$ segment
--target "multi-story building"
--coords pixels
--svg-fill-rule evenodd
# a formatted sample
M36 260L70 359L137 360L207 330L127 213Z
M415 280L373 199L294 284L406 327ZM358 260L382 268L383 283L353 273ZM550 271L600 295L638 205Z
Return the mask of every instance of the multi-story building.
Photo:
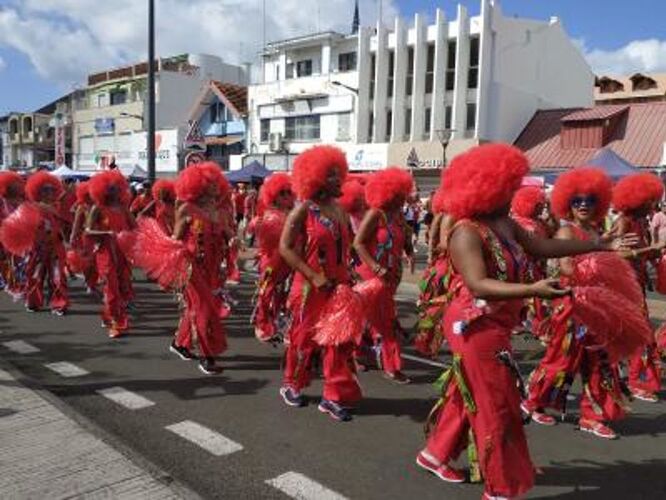
M86 89L79 92L74 113L74 168L92 170L103 167L114 159L119 167L146 167L146 96L148 63L144 62L89 75ZM175 173L182 162L182 142L187 131L187 120L192 104L210 79L240 84L247 84L246 69L226 64L217 56L186 54L179 56L156 60L156 125L157 135L156 169L158 173L165 174Z
M9 119L9 115L0 117L0 170L5 170L9 168L10 162L9 137L8 128Z
M51 116L47 114L38 112L29 113L13 113L8 116L7 132L8 140L4 147L8 150L4 153L6 164L10 167L25 169L34 167L41 163L52 161L51 153L53 140L53 129L50 125Z
M279 158L291 153L297 153L317 142L336 143L346 150L353 168L373 168L390 163L422 168L442 167L444 160L442 146L448 144L446 158L482 141L514 141L537 109L590 106L593 101L593 75L587 63L556 17L545 22L504 16L497 0L481 0L480 15L471 17L464 6L458 5L456 19L448 19L443 10L436 9L434 24L418 13L410 23L398 18L390 27L380 22L375 28L362 28L353 35L326 32L268 44L264 53L263 82L249 89L251 150L262 155L273 153Z
M594 96L596 104L625 104L645 102L661 102L666 101L666 74L650 74L648 75L637 73L630 76L616 77L603 76L595 79L595 87Z

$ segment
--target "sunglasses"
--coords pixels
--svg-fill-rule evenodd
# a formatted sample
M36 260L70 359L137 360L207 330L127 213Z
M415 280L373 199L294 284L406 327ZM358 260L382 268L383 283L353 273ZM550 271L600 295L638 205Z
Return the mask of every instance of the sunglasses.
M592 207L596 206L597 202L597 197L593 195L589 195L585 196L581 195L578 195L571 199L571 207L577 209L583 207L583 206L588 207Z

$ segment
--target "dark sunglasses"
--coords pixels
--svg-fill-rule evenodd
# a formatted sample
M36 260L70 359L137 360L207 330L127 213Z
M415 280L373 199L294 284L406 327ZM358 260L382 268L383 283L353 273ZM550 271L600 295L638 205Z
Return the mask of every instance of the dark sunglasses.
M581 196L583 195L578 195L571 199L571 207L576 209L580 208L584 206L588 207L592 207L596 206L597 202L597 197L593 195Z

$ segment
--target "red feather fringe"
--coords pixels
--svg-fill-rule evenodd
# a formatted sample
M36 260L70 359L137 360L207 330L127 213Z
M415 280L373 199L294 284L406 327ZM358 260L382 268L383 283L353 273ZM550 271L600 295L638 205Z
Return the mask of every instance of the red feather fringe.
M92 265L92 261L90 257L85 256L76 250L71 249L67 251L66 261L67 259L67 266L71 272L78 274L82 273Z
M173 239L165 234L155 219L149 218L141 218L138 223L133 251L134 263L145 271L149 277L157 281L162 288L169 289L179 289L184 287L188 279L189 257L186 247L183 242Z
M657 273L656 290L661 294L666 294L666 256L662 256L659 260L657 267Z
M135 231L131 230L124 230L117 234L116 239L118 246L123 254L124 254L128 261L133 262L135 255L135 245L137 237Z
M666 322L659 327L655 334L655 338L658 346L659 351L661 351L662 355L666 355Z
M644 300L642 288L630 263L613 252L599 252L577 257L574 260L574 268L573 283L577 286L606 288L622 296L632 303L639 305L643 304Z
M37 206L31 203L24 203L5 219L0 227L0 242L4 248L14 255L23 256L35 246L36 237L42 218L41 212Z
M318 344L324 346L334 346L352 343L359 344L362 337L366 322L363 303L359 295L349 285L338 285L322 310L321 317L315 327L316 333L313 340Z

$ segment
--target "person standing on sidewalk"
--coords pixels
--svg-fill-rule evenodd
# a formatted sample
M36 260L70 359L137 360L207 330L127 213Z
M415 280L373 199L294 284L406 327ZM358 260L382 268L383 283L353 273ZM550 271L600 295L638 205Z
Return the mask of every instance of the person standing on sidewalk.
M8 250L4 249L2 243L0 243L0 290L4 290L16 299L22 298L25 276L24 272L25 264L25 258L11 254ZM0 227L5 218L9 217L20 205L24 201L25 195L25 183L23 179L19 174L9 171L4 172L0 172Z

